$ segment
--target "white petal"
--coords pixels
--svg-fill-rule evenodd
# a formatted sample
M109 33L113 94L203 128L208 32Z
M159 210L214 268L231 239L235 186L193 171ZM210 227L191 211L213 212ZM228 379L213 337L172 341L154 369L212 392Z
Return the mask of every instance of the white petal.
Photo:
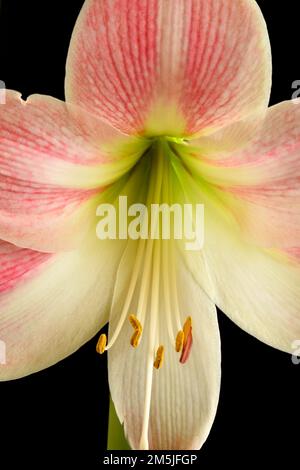
M220 340L215 307L196 284L187 270L180 266L178 270L178 285L180 285L180 308L183 322L186 316L191 315L193 319L194 342L188 362L183 365L179 363L180 354L176 353L167 332L166 317L162 298L160 303L159 320L160 341L166 347L164 366L158 371L153 369L153 382L149 428L149 449L197 449L201 447L208 435L214 419L218 402L220 382ZM132 329L128 321L124 327L115 346L109 351L109 378L111 393L120 421L124 422L125 432L132 448L139 448L142 428L146 380L146 365L147 361L150 319L148 314L141 343L136 350L130 347L130 340ZM116 302L113 309L110 328L113 332L120 311L121 305ZM117 288L121 291L126 289L123 276ZM131 307L136 308L136 298Z
M0 366L0 380L13 379L27 375L45 368L57 362L72 353L92 337L108 321L108 308L112 293L115 271L120 258L121 244L111 244L98 240L93 232L91 239L79 250L67 253L53 255L41 266L28 277L24 278L10 289L3 292L0 296L0 339L6 344L6 364ZM21 250L26 253L31 250Z

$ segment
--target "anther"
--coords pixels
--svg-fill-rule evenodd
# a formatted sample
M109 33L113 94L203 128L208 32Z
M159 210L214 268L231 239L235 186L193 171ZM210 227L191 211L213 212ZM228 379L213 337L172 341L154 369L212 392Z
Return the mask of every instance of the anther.
M130 343L132 347L137 348L139 344L141 337L142 332L140 330L136 330L131 338Z
M129 320L131 324L134 329L135 330L133 335L131 338L130 343L132 347L137 348L139 344L142 334L142 326L139 320L138 319L135 315L130 315L129 318Z
M192 329L192 321L191 317L188 317L185 322L183 327L184 337L182 351L180 359L180 363L184 364L185 363L186 363L190 355L191 350L193 342Z
M154 364L154 368L159 369L162 367L164 359L164 346L159 346L159 348L157 350L155 360L153 366Z
M177 334L175 344L175 348L176 352L180 352L182 349L184 341L184 333L181 329Z
M140 322L136 316L134 315L130 315L129 318L129 320L133 328L137 331L143 332L142 331L142 326Z
M190 316L188 316L184 324L183 329L185 340L192 328L192 320Z
M107 343L107 338L105 334L101 334L101 335L97 343L96 348L97 353L102 354L105 352Z

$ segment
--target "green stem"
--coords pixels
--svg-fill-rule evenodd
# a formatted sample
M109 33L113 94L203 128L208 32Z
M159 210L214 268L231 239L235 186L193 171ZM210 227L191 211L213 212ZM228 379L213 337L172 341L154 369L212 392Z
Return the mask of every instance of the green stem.
M123 427L120 422L118 418L113 404L112 399L110 399L109 412L108 436L108 443L107 441L108 450L130 450L130 447L125 437Z

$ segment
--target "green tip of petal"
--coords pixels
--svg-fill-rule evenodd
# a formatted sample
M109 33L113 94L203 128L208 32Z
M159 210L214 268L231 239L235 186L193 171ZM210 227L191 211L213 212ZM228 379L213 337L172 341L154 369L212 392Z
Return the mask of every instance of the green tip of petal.
M108 450L129 450L131 449L125 437L123 427L120 422L116 413L114 405L110 398L109 414L109 418L108 439L107 446Z

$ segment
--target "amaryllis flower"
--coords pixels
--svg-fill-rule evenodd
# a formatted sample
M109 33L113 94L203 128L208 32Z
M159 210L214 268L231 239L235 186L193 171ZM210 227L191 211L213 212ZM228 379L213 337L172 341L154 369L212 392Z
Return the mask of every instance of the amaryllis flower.
M6 343L6 365L0 366L1 380L15 379L48 367L75 351L109 322L109 336L101 335L97 347L100 353L107 351L111 395L131 446L140 449L199 449L208 436L217 408L220 384L220 343L216 305L243 329L271 346L290 353L294 339L300 338L299 291L299 196L300 106L288 101L268 109L271 80L271 53L266 26L255 0L87 0L78 19L71 42L66 71L66 103L47 96L33 95L24 102L16 91L7 91L6 104L0 106L0 339ZM185 240L154 238L101 240L95 235L100 213L96 210L102 202L117 205L119 195L127 196L129 203L203 204L205 209L205 238L203 250L186 251Z

